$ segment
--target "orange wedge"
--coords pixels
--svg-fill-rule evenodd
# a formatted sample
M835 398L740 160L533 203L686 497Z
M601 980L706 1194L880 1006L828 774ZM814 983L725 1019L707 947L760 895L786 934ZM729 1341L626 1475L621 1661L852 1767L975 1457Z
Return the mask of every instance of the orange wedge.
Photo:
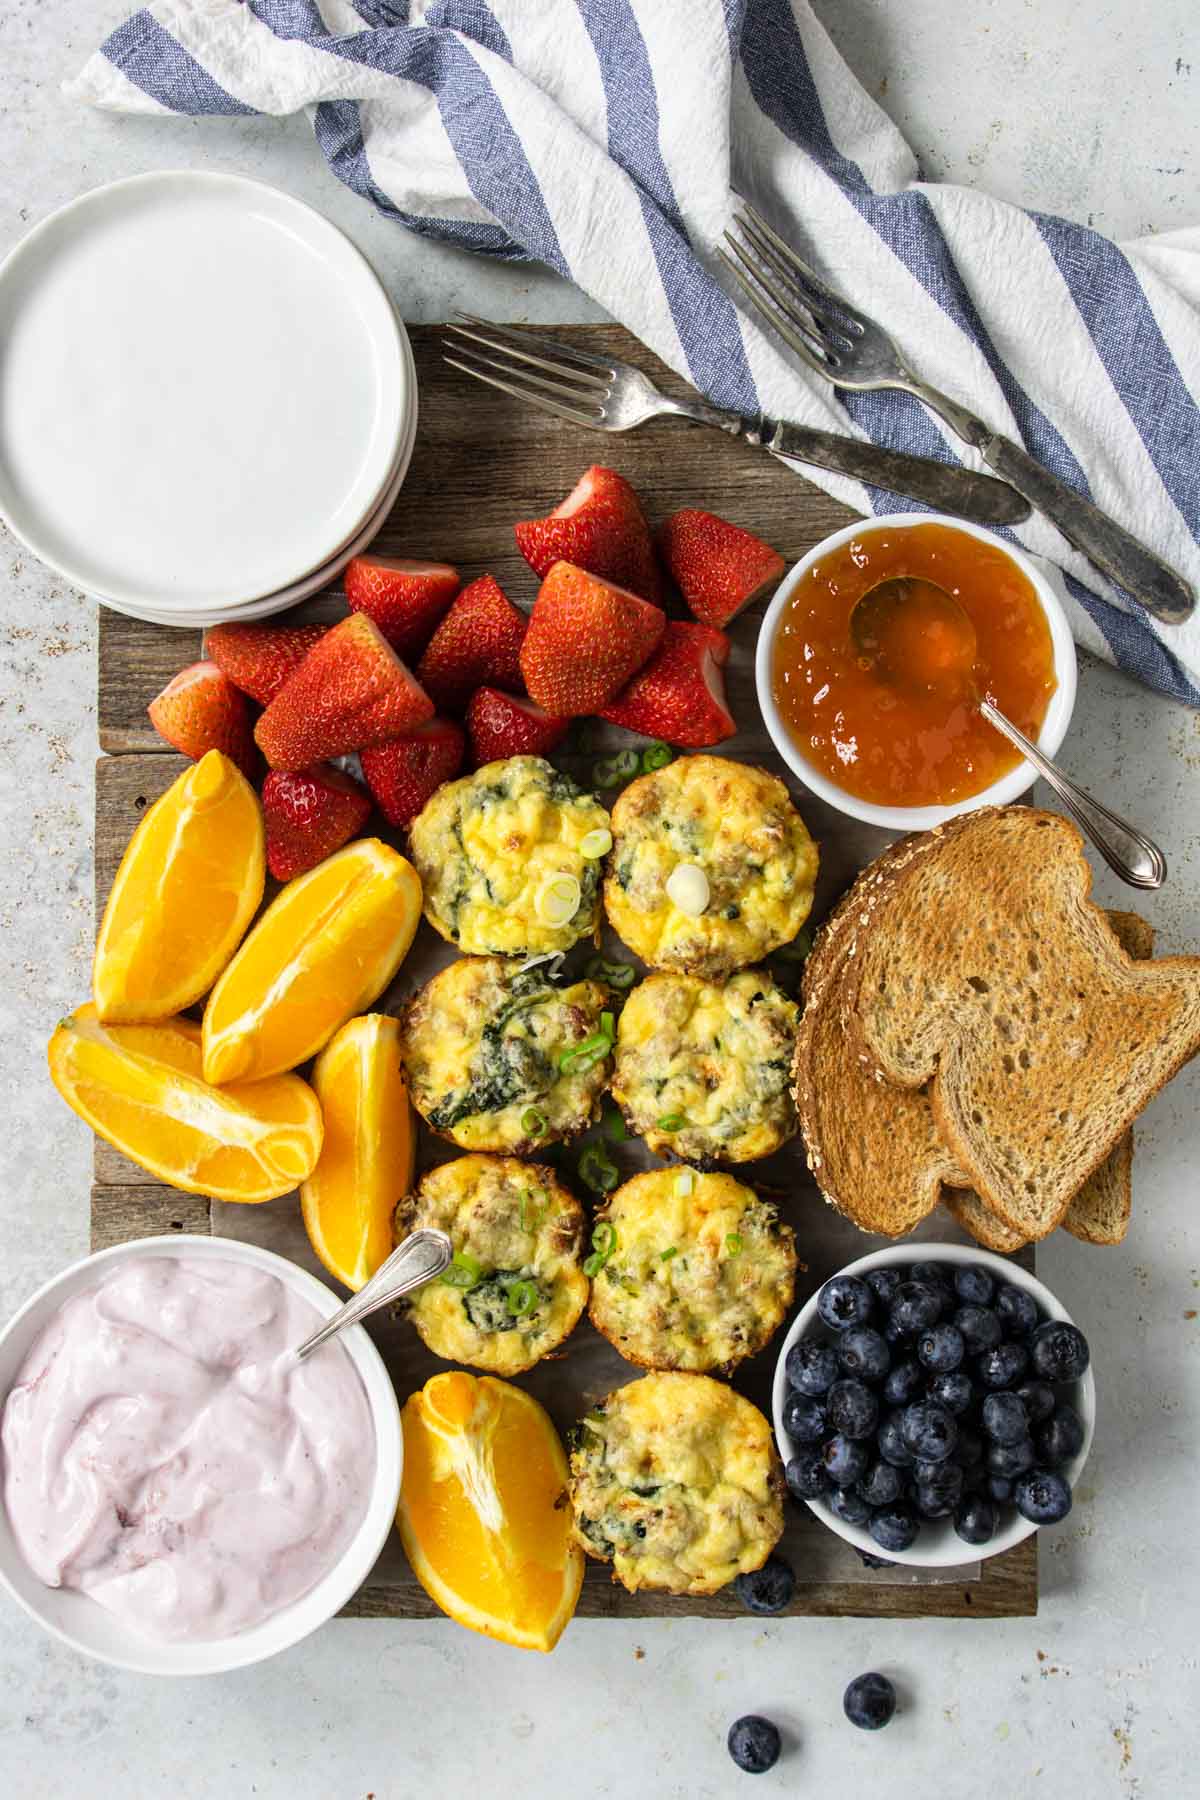
M374 838L354 841L285 887L259 920L217 982L209 998L203 1021L203 1065L206 1079L216 1084L260 1079L293 1068L317 1053L348 1018L367 1009L390 983L410 945L421 915L421 882L407 859Z
M328 1272L352 1290L359 1290L392 1251L392 1216L398 1201L410 1190L414 1163L414 1135L408 1094L400 1062L400 1030L396 1019L380 1013L351 1019L334 1036L314 1064L311 1081L323 1111L325 1135L317 1167L301 1189L302 1214L312 1247Z
M84 1005L58 1025L47 1048L51 1079L72 1110L120 1152L170 1186L230 1201L256 1203L286 1194L308 1178L317 1162L323 1139L320 1107L309 1085L292 1075L215 1089L203 1081L200 1028L182 1018L145 1025L108 1025L99 1020L94 1005Z
M100 1018L111 1023L168 1019L206 994L235 950L263 896L265 830L261 808L253 789L230 759L213 749L186 770L143 816L124 853L102 919L94 958L93 993Z
M549 1415L528 1393L501 1380L456 1371L436 1375L403 1406L404 1466L397 1524L412 1570L435 1603L462 1626L515 1646L547 1652L553 1649L575 1609L583 1576L583 1554L571 1541L571 1507L566 1502L568 1471L563 1449Z

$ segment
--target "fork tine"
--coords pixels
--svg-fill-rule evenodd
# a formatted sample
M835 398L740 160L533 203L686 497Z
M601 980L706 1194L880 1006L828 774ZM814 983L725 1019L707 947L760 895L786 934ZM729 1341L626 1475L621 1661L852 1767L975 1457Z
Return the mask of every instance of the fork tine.
M756 228L760 237L769 241L777 251L821 297L843 311L855 323L865 328L870 322L842 295L825 281L762 216L751 204L743 199L741 203L742 209L737 221L749 235L750 227Z
M608 389L602 385L595 388L577 386L572 381L555 379L535 373L533 369L502 359L512 354L501 346L488 346L502 350L502 357L487 355L473 345L465 346L454 340L443 340L443 349L457 352L471 357L475 363L494 370L500 374L509 376L552 396L584 406L600 406ZM538 363L538 367L548 366Z
M481 319L456 309L456 317L465 321L465 326L450 322L448 329L468 338L473 338L492 349L503 349L536 366L553 366L557 373L570 373L582 381L604 388L615 378L616 370L611 362L523 329L516 330ZM546 352L542 359L530 354L532 347ZM607 379L602 380L588 373L589 369L595 369Z
M827 336L839 338L849 346L856 335L854 327L841 312L835 312L810 295L801 284L789 262L776 251L772 243L758 234L756 229L747 221L740 221L750 247L762 263L777 276L786 296L812 316L819 326L824 327Z
M736 240L726 234L727 241L742 267L738 267L724 249L719 248L719 253L756 307L783 335L785 325L802 338L813 352L828 363L835 359L835 353L816 320L805 314L799 314Z
M718 254L747 297L754 311L770 325L801 360L826 379L832 379L831 364L811 347L812 340L801 336L799 330L793 328L790 322L773 307L769 306L726 251L718 246Z
M499 379L481 369L443 353L443 360L450 365L514 397L528 402L573 424L589 426L596 428L604 426L602 416L586 413L564 405L548 396Z

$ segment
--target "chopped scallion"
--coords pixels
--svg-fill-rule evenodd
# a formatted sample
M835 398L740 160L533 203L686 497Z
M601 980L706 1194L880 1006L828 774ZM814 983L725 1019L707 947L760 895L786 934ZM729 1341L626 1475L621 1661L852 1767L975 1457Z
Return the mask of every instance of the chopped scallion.
M601 789L611 788L622 784L638 773L640 762L637 752L627 749L599 761L593 766L592 777L594 786Z
M548 1128L548 1122L545 1116L538 1108L530 1106L522 1113L520 1123L522 1132L528 1137L539 1137L544 1135Z
M678 1132L686 1126L687 1120L682 1113L676 1112L664 1115L658 1119L656 1123L657 1129L668 1132Z
M741 1236L737 1233L728 1233L725 1240L726 1249L731 1256L735 1256L741 1253L743 1249L743 1242Z
M661 740L653 743L644 750L641 757L641 768L644 773L650 773L665 767L673 761L675 754L670 745Z
M537 1302L538 1294L536 1283L530 1280L522 1279L511 1284L506 1291L506 1302L509 1313L516 1317L525 1316L533 1310Z
M451 1263L439 1278L443 1284L465 1291L475 1287L481 1279L482 1266L476 1258L464 1251L458 1251L453 1254Z

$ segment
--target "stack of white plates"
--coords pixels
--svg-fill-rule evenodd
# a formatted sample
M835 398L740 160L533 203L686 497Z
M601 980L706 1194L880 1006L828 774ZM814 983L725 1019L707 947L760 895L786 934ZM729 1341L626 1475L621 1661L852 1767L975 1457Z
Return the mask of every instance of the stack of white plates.
M277 189L229 175L173 171L132 178L86 194L37 226L0 266L0 515L32 553L107 606L153 623L194 626L266 617L320 590L375 536L397 497L411 454L417 419L415 371L408 337L387 294L360 252L321 215Z

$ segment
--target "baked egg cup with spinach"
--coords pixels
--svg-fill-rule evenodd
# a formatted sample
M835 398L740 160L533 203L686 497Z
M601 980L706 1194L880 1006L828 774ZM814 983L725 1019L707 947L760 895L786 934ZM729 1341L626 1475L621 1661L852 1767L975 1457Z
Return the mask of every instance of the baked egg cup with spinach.
M796 1133L799 1122L790 1089L790 1075L800 1011L764 970L745 970L721 983L679 973L654 973L632 990L619 1018L612 1089L629 1127L657 1154L671 1153L697 1164L750 1162L772 1154Z
M640 1173L618 1188L598 1217L593 1239L606 1247L593 1281L589 1312L593 1324L625 1359L648 1369L727 1372L769 1343L793 1302L796 1265L795 1237L774 1206L730 1175L675 1167Z
M397 1245L419 1227L438 1227L448 1234L454 1251L451 1265L440 1278L426 1284L402 1303L426 1346L441 1358L504 1377L525 1372L562 1343L573 1330L587 1302L589 1285L580 1265L585 1227L583 1209L548 1167L508 1157L472 1153L431 1169L397 1208L393 1227Z
M606 1397L576 1427L570 1465L575 1538L589 1556L612 1563L614 1575L628 1590L652 1589L675 1594L713 1594L740 1574L761 1568L783 1531L783 1477L770 1425L757 1407L722 1383L700 1374L665 1372L646 1375Z
M609 816L599 801L539 756L516 756L484 765L474 773L440 786L411 825L409 854L421 878L426 918L443 937L470 954L513 957L565 951L597 932L602 861L612 843Z

